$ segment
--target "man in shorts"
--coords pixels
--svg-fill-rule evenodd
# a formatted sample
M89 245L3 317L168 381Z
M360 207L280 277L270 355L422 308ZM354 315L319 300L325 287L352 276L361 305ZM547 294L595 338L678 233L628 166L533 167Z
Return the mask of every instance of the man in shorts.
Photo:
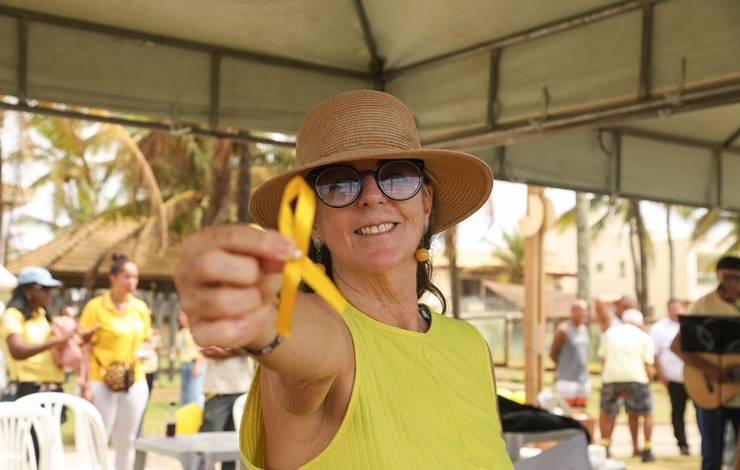
M651 368L654 360L654 350L650 336L642 330L643 322L643 314L635 309L627 309L622 316L622 324L609 328L604 334L599 347L599 356L603 359L600 413L599 423L603 444L608 450L621 400L623 400L628 415L634 455L640 455L643 462L655 461L651 448L651 439L653 419L652 414L652 398L649 386L649 378L652 374ZM644 448L640 450L638 440L639 418L643 417Z

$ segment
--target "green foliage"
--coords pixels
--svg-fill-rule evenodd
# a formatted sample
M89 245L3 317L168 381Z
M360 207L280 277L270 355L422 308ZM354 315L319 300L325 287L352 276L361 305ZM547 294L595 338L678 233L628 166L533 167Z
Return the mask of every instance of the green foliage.
M524 277L524 239L518 231L514 230L510 232L502 231L504 246L494 250L493 257L501 263L503 267L502 273L499 277L500 280L511 283L522 284Z

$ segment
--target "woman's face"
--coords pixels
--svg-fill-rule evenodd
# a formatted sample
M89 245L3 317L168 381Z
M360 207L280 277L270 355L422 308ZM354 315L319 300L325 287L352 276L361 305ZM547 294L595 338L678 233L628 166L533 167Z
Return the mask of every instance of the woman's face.
M404 263L415 265L414 253L419 244L425 227L428 223L432 204L432 190L430 186L424 186L413 198L403 201L396 201L388 198L381 192L372 176L366 175L361 195L351 205L341 208L332 208L318 201L314 233L329 249L335 266L346 266L353 269L375 274L385 272ZM348 163L358 171L376 170L381 162L377 160Z
M32 284L26 288L25 294L31 309L35 309L41 307L47 308L52 298L52 288L46 287L36 284Z
M118 291L133 294L138 286L139 274L137 266L132 262L127 262L117 274L113 274L110 276L111 288Z

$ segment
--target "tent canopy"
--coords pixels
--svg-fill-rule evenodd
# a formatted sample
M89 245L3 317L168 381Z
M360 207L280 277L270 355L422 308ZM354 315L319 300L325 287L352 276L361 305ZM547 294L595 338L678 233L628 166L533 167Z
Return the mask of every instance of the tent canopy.
M100 118L134 124L145 118L148 126L188 127L191 131L221 136L255 139L247 130L294 132L303 113L322 99L342 91L359 88L383 89L403 99L414 113L426 144L472 151L486 160L500 179L692 205L740 210L740 89L740 3L735 0L628 0L510 1L500 0L350 0L152 1L0 0L0 93L20 98L16 101L5 100L1 107L78 116L103 108L117 114Z

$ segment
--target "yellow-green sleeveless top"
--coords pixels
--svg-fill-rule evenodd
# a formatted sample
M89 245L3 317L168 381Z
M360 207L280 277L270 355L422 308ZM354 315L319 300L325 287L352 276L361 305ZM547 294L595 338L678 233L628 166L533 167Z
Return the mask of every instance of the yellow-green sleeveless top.
M429 330L425 333L412 332L380 323L349 306L343 317L352 336L355 350L356 370L352 393L344 419L332 441L320 454L299 468L306 469L453 469L513 469L502 437L488 349L481 335L470 324L434 313ZM249 470L264 467L264 436L258 371L252 384L240 429L240 444L243 461Z

